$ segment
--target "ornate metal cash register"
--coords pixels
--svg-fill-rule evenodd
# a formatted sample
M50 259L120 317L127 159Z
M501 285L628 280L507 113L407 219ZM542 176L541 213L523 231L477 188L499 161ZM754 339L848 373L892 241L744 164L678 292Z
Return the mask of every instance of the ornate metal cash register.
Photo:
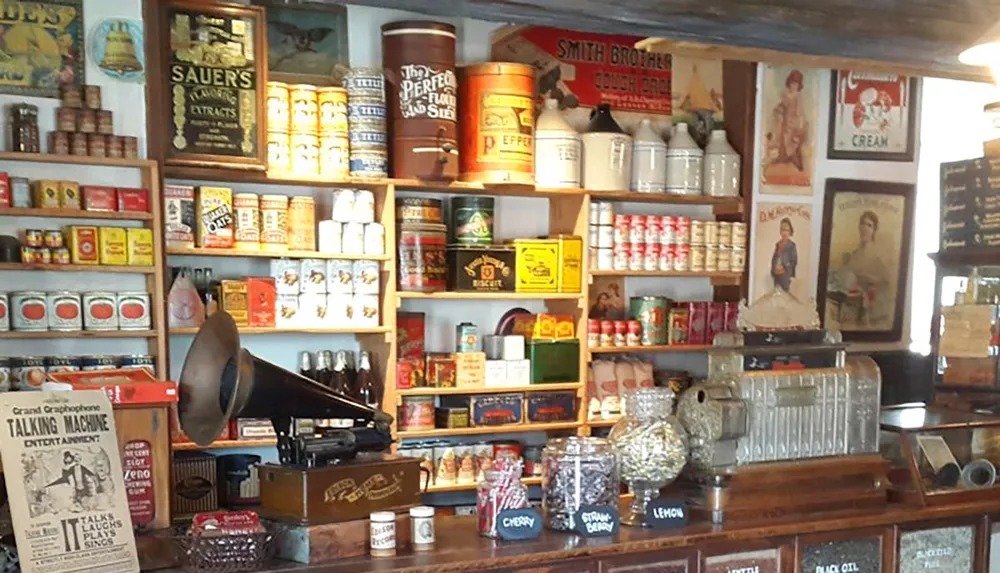
M878 453L881 376L877 365L869 356L847 356L838 332L821 330L814 303L801 303L783 291L777 290L740 309L740 332L720 333L709 353L709 380L686 391L678 402L678 415L689 434L691 451L686 483L692 512L718 523L728 519L757 518L886 504L886 463Z

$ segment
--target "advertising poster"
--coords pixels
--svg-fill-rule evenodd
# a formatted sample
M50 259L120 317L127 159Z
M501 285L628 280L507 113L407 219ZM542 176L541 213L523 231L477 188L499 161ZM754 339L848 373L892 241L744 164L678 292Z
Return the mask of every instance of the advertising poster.
M689 132L703 148L712 129L720 129L723 125L723 60L700 59L674 55L672 59L672 93L671 98L674 124L685 122L690 126Z
M916 78L888 73L836 70L832 72L833 89L830 122L828 155L830 159L880 160L891 161L914 161L914 126L916 107L915 97L918 84Z
M819 94L819 77L815 70L786 66L763 65L762 113L763 131L761 156L761 194L811 195L814 175Z
M84 83L85 56L84 51L82 0L12 1L5 0L0 11L0 92L19 95L58 98L60 85L80 85Z
M671 58L669 54L649 52L633 47L644 37L581 32L549 27L508 25L495 30L491 36L491 60L530 64L536 69L537 92L540 97L557 99L569 122L579 129L586 125L590 111L600 103L610 103L614 118L624 127L636 125L643 116L654 119L658 127L669 125L672 113L671 100Z
M815 288L813 280L814 272L811 256L813 239L812 234L812 206L808 204L792 203L761 202L758 207L758 216L753 225L754 233L754 277L749 300L754 301L776 288L780 288L792 294L801 302L806 302L814 296Z
M0 408L3 424L0 434L0 447L11 513L21 568L26 573L115 573L138 572L139 567L111 404L102 390L64 392L19 392L6 394Z

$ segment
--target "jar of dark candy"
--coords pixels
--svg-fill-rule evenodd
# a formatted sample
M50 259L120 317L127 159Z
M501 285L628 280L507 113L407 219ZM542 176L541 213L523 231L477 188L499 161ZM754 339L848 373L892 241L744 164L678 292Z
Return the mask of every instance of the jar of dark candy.
M15 104L10 106L9 113L11 147L12 151L31 153L40 153L40 139L38 123L38 107L30 104Z
M617 463L608 439L589 437L569 437L549 440L542 453L542 507L546 526L553 529L567 531L575 528L575 514L581 505L612 505L617 508L619 501L619 480Z

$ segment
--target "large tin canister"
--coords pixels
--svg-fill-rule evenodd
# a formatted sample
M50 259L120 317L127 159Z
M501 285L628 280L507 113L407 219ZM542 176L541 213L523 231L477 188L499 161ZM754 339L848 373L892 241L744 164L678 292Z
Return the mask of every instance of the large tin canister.
M388 85L388 114L390 119L392 172L394 177L445 180L454 180L458 174L457 109L457 85L455 71L455 27L449 24L425 21L402 21L382 25L383 65Z
M667 320L668 298L657 296L640 296L638 297L631 297L629 313L632 318L639 321L641 326L641 342L643 346L667 344Z
M512 183L534 185L534 69L529 65L501 62L492 62L461 67L459 71L460 85L459 105L460 125L460 180L488 183Z

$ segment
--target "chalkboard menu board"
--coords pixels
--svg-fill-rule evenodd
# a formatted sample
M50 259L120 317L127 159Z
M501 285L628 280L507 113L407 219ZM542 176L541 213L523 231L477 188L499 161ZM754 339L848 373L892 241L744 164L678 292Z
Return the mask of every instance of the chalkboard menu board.
M263 91L266 80L265 41L263 33L264 13L261 7L220 6L183 2L172 2L166 7L166 29L169 33L169 49L164 49L164 88L161 94L165 125L165 162L177 165L216 165L264 170L266 164L265 131L263 108Z
M970 573L972 569L972 558L974 538L974 526L958 526L905 532L901 533L899 545L899 573Z

